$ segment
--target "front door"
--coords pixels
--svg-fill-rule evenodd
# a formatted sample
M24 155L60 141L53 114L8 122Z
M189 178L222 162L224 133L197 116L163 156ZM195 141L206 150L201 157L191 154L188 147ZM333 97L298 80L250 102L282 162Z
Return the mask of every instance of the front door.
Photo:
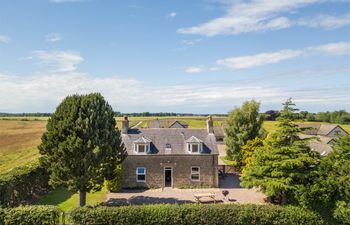
M172 187L172 168L170 167L166 167L165 166L164 171L165 187Z

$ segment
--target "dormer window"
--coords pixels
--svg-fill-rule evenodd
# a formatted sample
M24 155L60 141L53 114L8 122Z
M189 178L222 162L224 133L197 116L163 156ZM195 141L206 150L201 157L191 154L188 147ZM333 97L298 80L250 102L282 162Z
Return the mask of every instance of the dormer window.
M142 153L146 153L149 152L149 144L136 144L136 152L142 154Z
M134 149L135 153L140 154L146 154L150 152L150 146L151 140L147 138L143 137L140 138L134 141Z
M201 153L203 149L203 141L193 136L192 137L186 140L187 146L187 151L190 153L196 154L197 153Z

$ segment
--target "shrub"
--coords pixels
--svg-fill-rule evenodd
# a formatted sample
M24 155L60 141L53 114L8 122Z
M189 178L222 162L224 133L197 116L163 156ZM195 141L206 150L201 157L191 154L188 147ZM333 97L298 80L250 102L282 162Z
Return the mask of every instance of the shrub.
M88 207L76 208L71 211L71 218L74 224L98 224L133 225L186 225L190 224L197 225L205 224L208 225L241 225L245 224L268 225L292 225L296 224L313 225L324 224L323 220L318 214L301 208L293 207L285 207L270 205L239 205L233 204L211 205L203 205L189 204L187 205L155 205L133 206L109 207L99 206L101 207Z
M350 204L348 204L342 201L341 201L336 204L336 208L334 212L334 217L337 221L339 224L343 224L350 225Z
M37 196L50 190L49 181L49 174L45 169L40 166L39 162L35 162L25 166L17 167L6 173L0 175L0 206L9 207L18 206L19 204L26 203L31 200Z
M117 165L115 172L115 178L107 181L107 189L111 192L120 192L122 187L122 165L120 164L121 165Z
M5 211L5 210L0 208L0 225L4 225Z
M59 224L60 213L61 213L59 208L54 206L21 206L16 208L0 209L0 225L52 225Z

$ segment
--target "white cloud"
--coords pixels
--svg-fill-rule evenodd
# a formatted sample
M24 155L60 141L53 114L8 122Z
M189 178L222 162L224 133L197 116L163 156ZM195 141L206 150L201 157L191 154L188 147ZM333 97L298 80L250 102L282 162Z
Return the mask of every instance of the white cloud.
M191 67L185 68L185 72L188 73L201 73L205 71L205 69L200 67L192 66Z
M60 50L54 51L46 51L41 50L37 51L33 51L33 57L31 58L35 58L38 59L40 63L51 68L51 72L71 72L76 70L77 69L77 65L81 63L83 60L79 52L71 51L64 51Z
M309 18L303 18L298 21L298 24L301 25L315 28L322 27L326 29L334 29L345 26L350 25L350 14L345 14L347 15L339 16L322 15L318 16Z
M297 9L313 4L327 2L332 0L260 0L251 0L249 1L238 1L232 4L228 4L226 15L211 20L193 27L177 29L179 33L188 34L193 34L209 36L222 35L229 35L252 32L258 32L282 29L297 25L310 26L310 27L337 28L343 26L349 25L349 20L348 15L341 17L324 16L316 17L313 21L311 20L300 18L293 20L282 14L289 14ZM343 2L348 2L347 0Z
M267 64L275 63L300 56L303 52L302 51L294 50L282 50L282 51L267 53L262 53L255 55L250 56L234 57L227 58L218 60L217 65L223 66L232 69L243 69L255 67Z
M35 111L45 112L53 110L65 96L77 93L81 94L93 92L101 92L113 107L115 110L130 111L155 111L163 109L175 109L179 110L179 106L186 108L207 107L222 106L223 103L227 107L227 103L238 102L255 97L269 101L274 97L278 95L279 90L275 88L265 88L257 86L248 86L240 85L235 86L224 84L195 84L175 85L159 86L149 83L142 82L134 79L126 79L115 76L105 77L91 76L87 74L74 72L68 73L46 74L27 76L16 76L0 74L0 107L2 111L12 112Z
M57 33L52 33L46 36L46 41L51 42L57 42L61 40L62 38L61 34Z
M192 46L202 41L202 40L200 37L199 39L189 40L183 40L182 39L181 44L187 46Z
M167 14L166 17L167 18L172 19L176 17L177 15L177 13L175 12L171 12Z
M116 110L125 112L156 111L181 111L206 113L215 112L226 112L230 109L241 104L245 100L254 99L261 101L264 107L280 107L280 103L284 101L289 97L293 97L298 102L308 105L314 105L323 106L327 104L340 107L349 99L349 84L341 84L310 87L305 88L298 85L291 85L285 86L271 83L267 85L257 81L253 84L246 79L245 83L240 82L234 83L188 83L181 85L158 85L133 79L127 79L116 76L94 76L83 73L73 72L58 73L21 76L0 74L0 110L6 112L52 112L59 103L65 96L77 93L82 94L93 92L100 92L112 106ZM312 74L319 74L315 70ZM290 82L299 82L298 79Z
M350 54L350 42L338 42L336 43L331 43L323 45L316 46L293 50L294 49L286 49L274 52L266 52L253 55L232 57L217 60L216 65L222 68L226 68L235 70L240 69L245 69L252 68L269 64L277 63L291 59L302 57L309 57L317 55L324 55L333 56L342 55L346 55ZM184 72L193 72L199 73L208 71L208 69L201 67L196 70L197 67L188 67ZM221 69L215 66L216 70L211 70L214 71ZM192 68L192 70L188 69Z
M11 39L7 36L3 35L0 35L0 43L6 43L10 42Z

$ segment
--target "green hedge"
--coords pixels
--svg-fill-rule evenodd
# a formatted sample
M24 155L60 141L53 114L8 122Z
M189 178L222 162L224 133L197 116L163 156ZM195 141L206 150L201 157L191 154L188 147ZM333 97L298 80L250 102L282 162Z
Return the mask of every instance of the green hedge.
M334 217L337 221L339 224L350 225L350 204L346 204L348 203L341 201L336 204L336 208L334 212Z
M46 193L50 188L48 183L49 179L49 175L47 171L39 165L39 162L35 162L25 166L17 167L6 173L0 175L0 206L7 207L11 207L26 203L42 193Z
M52 206L19 206L21 207L14 208L0 209L0 225L54 225L59 224L59 220L61 211L58 207Z
M138 225L199 225L203 224L210 225L244 225L248 224L261 225L294 225L296 224L311 225L325 224L323 220L318 214L301 208L293 207L283 207L271 205L244 205L232 204L210 205L204 205L189 204L185 205L155 205L133 206L111 207L97 207L93 208L89 207L75 208L69 213L74 224L89 224Z

